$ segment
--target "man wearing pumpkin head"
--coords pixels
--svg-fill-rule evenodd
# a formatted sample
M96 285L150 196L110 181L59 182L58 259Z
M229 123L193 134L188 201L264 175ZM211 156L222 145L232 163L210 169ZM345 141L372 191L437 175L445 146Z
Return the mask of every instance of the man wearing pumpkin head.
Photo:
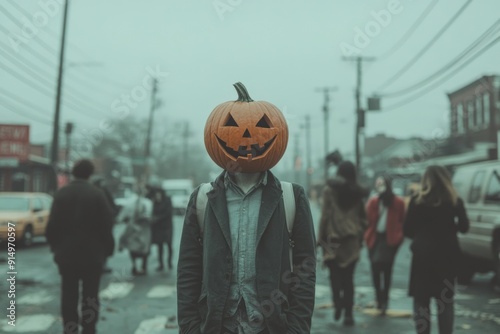
M274 105L263 101L253 102L242 83L236 83L239 100L224 103L216 107L208 118L205 129L205 145L210 156L224 171L214 182L199 186L191 196L184 223L179 254L177 285L178 303L178 320L181 334L230 334L234 333L261 334L310 333L312 313L314 306L316 271L315 234L308 200L301 186L280 181L269 171L280 159L284 153L288 138L288 129L283 115Z

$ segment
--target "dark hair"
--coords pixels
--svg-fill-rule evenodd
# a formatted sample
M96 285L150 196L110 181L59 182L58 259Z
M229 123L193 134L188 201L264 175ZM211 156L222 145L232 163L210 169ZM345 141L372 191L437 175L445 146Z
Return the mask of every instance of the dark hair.
M85 179L83 180L88 180L91 175L93 174L94 170L94 166L92 162L87 159L83 159L78 161L74 164L72 171L72 175L76 178Z
M356 183L357 176L356 175L356 169L353 163L349 161L342 161L339 165L337 171L337 175L342 177L349 183Z
M338 203L341 209L348 210L361 201L362 201L364 194L364 190L357 182L356 169L353 163L349 161L342 161L339 165L337 171L337 175L343 179L343 183L337 183L337 181L333 180L329 183L331 187L336 188L339 195L338 197Z
M385 207L390 207L392 204L395 196L393 192L392 185L392 178L388 175L382 175L381 178L383 179L386 189L384 192L379 195L379 199Z
M147 193L146 197L151 200L156 201L156 195L159 194L161 195L161 199L162 201L166 199L166 192L163 188L154 186L147 185Z

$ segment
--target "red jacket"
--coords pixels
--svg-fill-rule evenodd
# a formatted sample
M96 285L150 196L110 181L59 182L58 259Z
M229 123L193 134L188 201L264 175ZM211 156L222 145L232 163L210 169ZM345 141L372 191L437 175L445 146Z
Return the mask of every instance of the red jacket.
M387 217L386 233L387 237L387 244L391 246L397 246L404 240L403 231L403 224L405 216L405 204L403 200L395 195L392 205L388 208ZM379 218L379 197L372 197L368 202L366 206L368 226L367 230L365 232L364 238L368 248L371 249L375 245L377 230L377 225Z

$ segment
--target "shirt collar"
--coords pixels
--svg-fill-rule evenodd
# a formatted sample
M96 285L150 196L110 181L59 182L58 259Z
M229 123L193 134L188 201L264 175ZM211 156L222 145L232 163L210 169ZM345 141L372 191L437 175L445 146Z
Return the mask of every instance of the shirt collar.
M226 171L224 175L224 185L226 189L232 184L232 185L237 186L230 174L230 173ZM256 188L262 185L264 186L267 185L268 177L268 173L269 172L265 171L261 174L261 176L258 182L256 183L255 188Z

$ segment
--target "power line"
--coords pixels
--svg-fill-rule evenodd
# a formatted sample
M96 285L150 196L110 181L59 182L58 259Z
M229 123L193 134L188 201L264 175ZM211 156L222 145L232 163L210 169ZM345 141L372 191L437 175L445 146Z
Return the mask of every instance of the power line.
M381 59L387 58L401 48L404 44L413 34L423 22L429 14L434 8L438 1L439 0L432 0L417 19L404 35L403 35L393 47L382 55L376 58Z
M499 19L479 37L465 49L456 57L449 62L440 69L424 79L410 86L400 90L389 93L382 94L378 94L378 96L385 97L391 97L395 96L404 95L405 93L414 91L432 80L437 77L449 70L472 52L486 39L491 35L497 31L500 23L500 19Z
M34 88L46 95L50 96L52 92L45 90L48 85L52 85L55 84L37 73L14 57L12 57L4 52L1 48L0 53L4 58L9 60L11 63L16 64L21 67L27 73L41 83L43 83L47 86L34 86L31 82L29 85ZM66 92L69 97L65 97L67 103L71 104L73 109L78 109L84 112L84 116L91 117L86 113L89 111L93 111L99 113L98 117L102 116L102 111L94 108L89 105L88 106L86 101L78 97L70 92ZM19 74L12 69L7 67L0 66L2 68L18 79L20 79ZM28 84L29 79L23 78L23 82ZM78 102L74 100L79 100Z
M51 96L53 92L47 91L44 86L40 86L34 85L32 81L9 68L2 63L0 63L0 68L12 75L15 78L27 85L36 90L47 97L52 98ZM70 100L65 102L72 110L79 109L84 112L81 114L88 118L90 118L94 121L98 119L93 117L87 113L89 110L82 106L77 104Z
M0 12L1 12L19 27L23 27L23 24L1 5L0 6ZM51 54L57 53L57 51L51 46L46 43L40 38L33 38L33 40L41 46L48 52Z
M380 91L386 88L391 85L412 67L430 48L448 29L465 10L470 4L471 4L472 0L468 0L455 14L441 29L417 54L395 74L383 83L377 90Z
M45 81L49 79L45 78L54 76L47 71L26 58L22 57L15 58L17 57L11 56L0 44L0 52L3 56L24 69L25 71L31 73L35 74L32 76L37 76L39 81ZM90 97L78 90L73 88L72 86L67 86L66 89L70 92L70 96L74 96L75 99L82 101L86 104L86 100L83 100L76 96L78 94L83 95L82 97L88 100L94 99ZM46 77L41 77L37 73L32 70L35 69L39 72ZM23 60L26 64L20 61L19 58ZM55 84L55 82L49 82L49 84ZM97 88L93 87L94 89L101 91ZM87 87L91 87L93 86L89 86Z
M394 104L384 109L384 111L387 111L395 109L407 104L419 98L435 88L452 77L460 71L470 63L489 49L499 42L500 42L500 35L498 37L478 51L477 53L466 61L459 67L438 81L433 85L430 86L409 98Z
M20 115L27 118L28 119L36 121L42 124L51 126L53 125L51 121L40 117L31 113L26 112L26 110L20 109L19 108L19 107L13 105L3 99L2 98L2 102L0 105L1 106L8 110L17 115ZM4 91L0 90L0 94L8 97L12 99L14 99L12 97L7 94L4 93ZM23 100L19 100L17 101L21 101Z
M38 59L42 60L47 66L50 62L50 66L55 66L55 63L53 59L49 59L27 46L24 48L31 54ZM95 86L90 85L86 83L77 75L76 78L79 83L87 88L100 92L103 90ZM56 53L56 50L52 48L43 42L45 49L51 48L49 51L52 54ZM0 25L0 30L4 32L7 36L11 33L4 27ZM23 14L29 17L29 13L19 7L15 7ZM14 20L14 23L20 24L20 22L11 16L10 12L8 17ZM83 94L79 91L78 92L79 94ZM87 96L86 97L87 99L91 99ZM99 81L92 81L95 83ZM4 9L1 7L0 5L0 9ZM2 11L4 14L6 12ZM38 37L37 41L40 39ZM10 4L13 5L13 3Z
M40 110L40 106L38 106L29 101L10 92L1 88L0 89L0 94L1 94L13 100L20 102L29 108L33 109L34 110ZM49 121L48 118L47 121ZM48 110L43 110L46 111Z
M9 2L11 6L15 7L18 11L27 17L29 17L32 15L28 11L17 4L16 1L12 1L10 2ZM59 37L56 33L49 29L45 29L44 31L49 35L56 39L58 42L59 38ZM90 58L86 52L82 49L76 45L70 42L71 47L75 49L81 53L86 54L87 57Z

